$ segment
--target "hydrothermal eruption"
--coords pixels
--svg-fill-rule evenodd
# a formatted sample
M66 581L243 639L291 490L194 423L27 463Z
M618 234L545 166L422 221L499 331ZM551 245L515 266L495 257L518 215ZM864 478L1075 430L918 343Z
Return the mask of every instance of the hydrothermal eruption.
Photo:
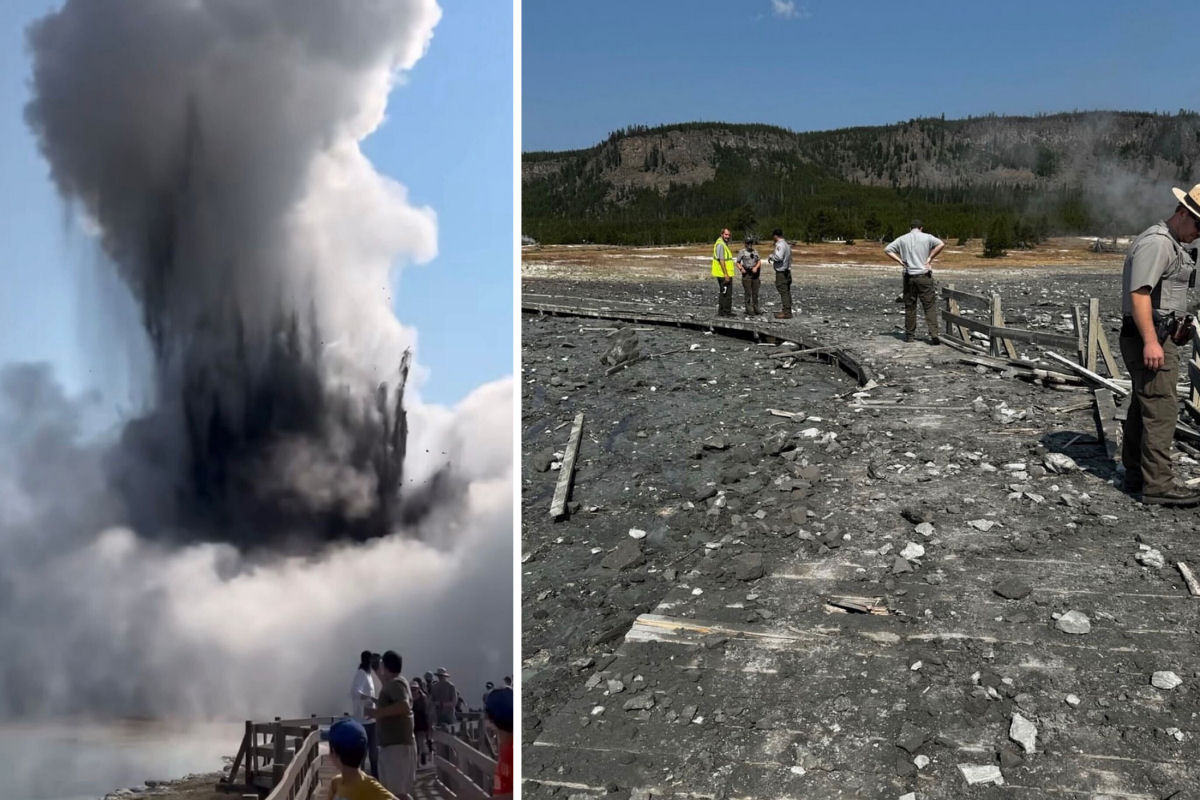
M205 0L71 2L31 30L34 96L26 112L60 193L96 223L104 251L135 299L155 363L154 408L126 429L122 451L109 467L139 522L157 530L194 531L243 544L273 544L284 538L364 538L389 531L400 494L406 434L402 398L408 371L405 334L390 312L386 289L393 257L430 258L436 245L432 212L407 205L402 188L374 173L357 143L380 123L388 87L397 71L412 66L426 46L439 11L424 0ZM349 217L367 204L375 217L364 221Z
M33 66L27 119L61 196L133 302L135 321L114 306L104 344L149 353L147 401L109 437L85 434L94 399L64 392L47 365L7 365L0 372L0 717L83 713L236 718L345 711L351 662L363 648L400 650L413 670L449 664L465 687L511 673L512 377L482 385L452 409L422 403L417 393L423 373L415 332L395 319L389 293L394 267L436 255L435 212L412 205L403 186L377 172L359 147L384 121L390 92L428 47L441 12L433 0L69 0L29 30Z

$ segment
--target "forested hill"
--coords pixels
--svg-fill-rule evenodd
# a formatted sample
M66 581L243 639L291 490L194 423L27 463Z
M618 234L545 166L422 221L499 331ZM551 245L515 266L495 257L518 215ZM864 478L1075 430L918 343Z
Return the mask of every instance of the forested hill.
M789 238L813 241L828 238L884 238L906 230L911 217L921 217L930 231L945 237L980 237L999 221L1040 236L1059 233L1112 233L1137 231L1171 211L1170 185L1189 187L1200 180L1200 114L1188 110L1172 114L1096 111L1025 117L990 116L960 120L918 119L892 125L800 133L765 125L686 123L653 128L633 127L612 133L603 143L584 150L526 153L523 157L523 231L540 241L657 244L707 240L728 225L738 237L782 227Z

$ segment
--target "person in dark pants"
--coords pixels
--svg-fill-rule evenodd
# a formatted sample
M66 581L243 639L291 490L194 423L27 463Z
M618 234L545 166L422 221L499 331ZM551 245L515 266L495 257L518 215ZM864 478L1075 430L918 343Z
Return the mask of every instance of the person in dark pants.
M739 253L736 260L738 269L741 274L745 300L745 315L750 316L760 314L759 298L761 263L760 257L754 250L754 240L747 237L744 241L745 246Z
M1200 505L1200 493L1175 481L1170 452L1179 412L1176 388L1179 372L1178 344L1192 337L1186 319L1188 290L1195 280L1195 262L1182 245L1200 237L1200 184L1187 191L1172 189L1179 202L1171 218L1155 223L1132 242L1124 262L1122 277L1122 326L1119 346L1131 380L1132 391L1124 427L1122 462L1125 468L1124 490L1140 497L1143 503L1174 506ZM1173 316L1181 322L1173 337L1167 325Z
M717 280L719 295L718 317L732 317L732 288L735 269L734 257L729 247L731 233L729 229L723 229L721 235L714 244L712 257L711 274Z
M885 253L903 267L903 290L902 295L905 307L905 342L913 341L916 330L916 306L919 299L923 308L931 344L940 344L936 304L937 290L932 271L932 262L945 246L943 241L923 231L921 220L913 220L911 230L906 234L895 239L886 246Z
M775 284L781 299L782 310L773 316L778 319L792 319L792 307L791 286L792 282L791 267L792 257L790 244L784 237L781 229L777 228L772 233L774 244L774 251L767 259L774 269L775 275Z

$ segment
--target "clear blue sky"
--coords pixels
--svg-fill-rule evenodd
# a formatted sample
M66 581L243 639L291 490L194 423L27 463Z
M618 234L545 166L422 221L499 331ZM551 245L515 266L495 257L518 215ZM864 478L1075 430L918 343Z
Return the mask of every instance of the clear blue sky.
M603 4L526 0L522 4L522 150L554 150L587 147L624 125L700 121L757 122L804 130L883 124L944 113L948 119L989 113L1022 114L1091 109L1174 110L1200 108L1200 78L1194 66L1200 5L1156 0L961 2L802 0L611 0Z
M439 255L432 263L404 268L393 293L398 318L419 330L419 359L432 373L421 392L424 400L452 405L481 383L513 373L512 60L512 7L498 0L442 0L443 15L428 51L389 100L389 120L363 147L378 169L407 186L413 203L433 206L439 221ZM89 257L79 237L68 232L62 209L21 113L28 98L29 57L23 36L27 23L61 4L52 0L5 0L0 6L0 242L4 242L0 271L0 364L20 360L49 360L70 390L91 388L93 366L80 343L88 329L80 324L82 296L76 276Z

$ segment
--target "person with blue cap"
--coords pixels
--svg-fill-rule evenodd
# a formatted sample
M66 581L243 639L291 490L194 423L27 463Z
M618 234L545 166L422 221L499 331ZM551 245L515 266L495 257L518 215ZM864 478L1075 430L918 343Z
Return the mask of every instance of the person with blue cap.
M485 699L484 711L486 721L489 727L494 730L499 742L499 750L496 768L493 778L492 796L503 795L511 795L514 789L513 746L513 692L510 687L492 689Z
M364 772L361 767L367 753L367 734L363 724L348 716L333 723L328 730L329 749L338 774L331 779L328 800L398 800L395 796L376 780Z

